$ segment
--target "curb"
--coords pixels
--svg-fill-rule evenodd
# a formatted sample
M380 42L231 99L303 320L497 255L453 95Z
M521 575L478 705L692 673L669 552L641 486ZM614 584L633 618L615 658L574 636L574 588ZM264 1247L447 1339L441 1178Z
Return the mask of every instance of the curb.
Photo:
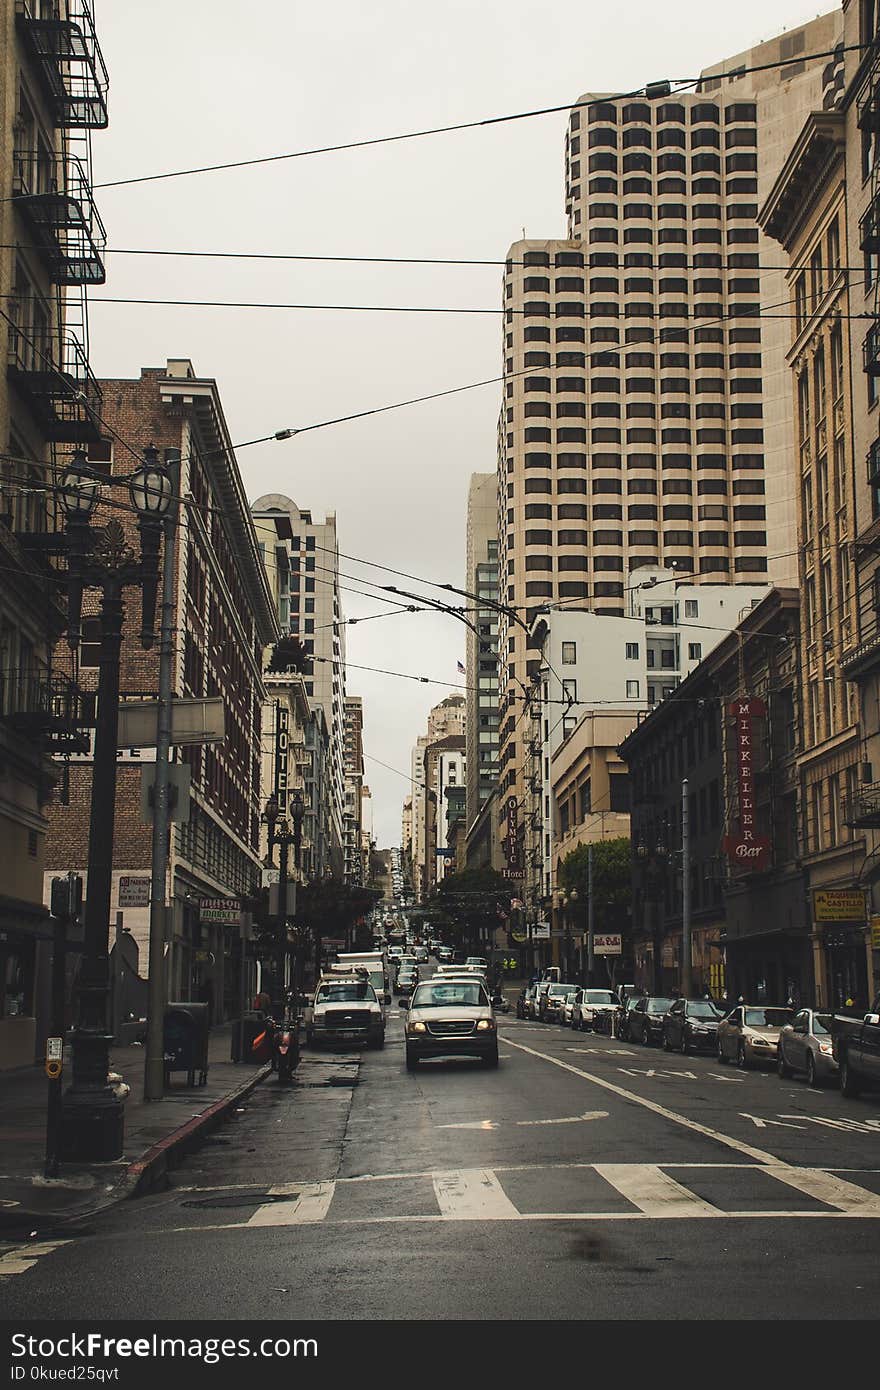
M144 1195L159 1188L176 1159L188 1153L206 1132L217 1126L234 1107L272 1073L271 1063L262 1067L241 1084L152 1146L138 1159L130 1163L105 1198L94 1206L67 1214L63 1213L16 1211L23 1226L32 1226L32 1239L51 1232L74 1229L77 1225L89 1221L120 1201Z

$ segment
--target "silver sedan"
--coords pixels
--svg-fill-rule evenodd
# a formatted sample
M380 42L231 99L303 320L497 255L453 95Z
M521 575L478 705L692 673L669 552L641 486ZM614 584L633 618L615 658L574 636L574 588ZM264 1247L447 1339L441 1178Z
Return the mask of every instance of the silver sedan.
M838 1065L833 1056L831 1033L831 1015L802 1008L780 1032L777 1059L777 1073L782 1078L790 1077L793 1072L804 1072L810 1086L818 1087L824 1081L838 1078Z

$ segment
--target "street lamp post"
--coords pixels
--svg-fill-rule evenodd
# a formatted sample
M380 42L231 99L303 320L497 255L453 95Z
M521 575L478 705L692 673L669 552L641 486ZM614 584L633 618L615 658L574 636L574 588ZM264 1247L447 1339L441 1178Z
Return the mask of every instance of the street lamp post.
M272 1002L280 1011L278 1017L283 1016L287 983L288 931L289 848L294 845L294 864L298 871L300 865L302 825L305 807L302 793L296 790L290 798L290 807L293 829L286 818L278 818L279 805L277 796L273 795L267 800L264 818L268 826L268 847L270 862L273 846L279 845L278 923L275 937L275 982L278 999Z
M63 1100L62 1156L79 1161L113 1161L122 1155L125 1090L109 1081L109 930L113 853L119 708L120 658L126 587L140 587L142 594L141 646L147 649L153 645L161 526L172 496L169 474L158 462L158 450L145 447L143 461L130 480L130 498L138 514L141 542L140 559L128 545L120 522L114 519L105 528L90 528L103 479L89 467L84 452L75 453L61 483L61 499L66 516L65 539L68 581L68 642L72 649L80 643L82 596L87 587L101 592L99 677L93 767L83 951L77 994L77 1021L72 1034L73 1080Z

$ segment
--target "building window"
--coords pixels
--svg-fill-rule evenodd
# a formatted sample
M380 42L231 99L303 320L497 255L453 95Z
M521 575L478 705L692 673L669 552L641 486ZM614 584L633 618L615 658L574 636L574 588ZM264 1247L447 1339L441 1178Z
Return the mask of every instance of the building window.
M625 643L625 653L626 659L638 659L639 655L639 643Z
M638 680L626 680L626 698L639 698L639 684Z
M563 697L571 703L577 702L577 683L575 679L567 679L562 681L562 685Z
M688 654L689 660L701 661L702 652L701 643L688 643Z
M686 599L684 602L684 610L685 618L697 618L699 615L699 605L697 599Z
M572 717L563 719L563 737L566 738L572 733L577 723L577 719Z
M576 643L569 641L562 643L562 664L576 664Z

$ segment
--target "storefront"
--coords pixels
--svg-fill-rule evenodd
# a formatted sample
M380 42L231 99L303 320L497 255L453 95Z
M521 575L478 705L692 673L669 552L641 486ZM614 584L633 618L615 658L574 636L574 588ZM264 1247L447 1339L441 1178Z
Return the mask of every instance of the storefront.
M812 937L817 989L817 1002L826 1008L837 1009L851 1001L856 1008L866 1010L872 1001L873 987L873 972L871 927L868 916L867 895L862 887L816 888L812 893L813 933Z

